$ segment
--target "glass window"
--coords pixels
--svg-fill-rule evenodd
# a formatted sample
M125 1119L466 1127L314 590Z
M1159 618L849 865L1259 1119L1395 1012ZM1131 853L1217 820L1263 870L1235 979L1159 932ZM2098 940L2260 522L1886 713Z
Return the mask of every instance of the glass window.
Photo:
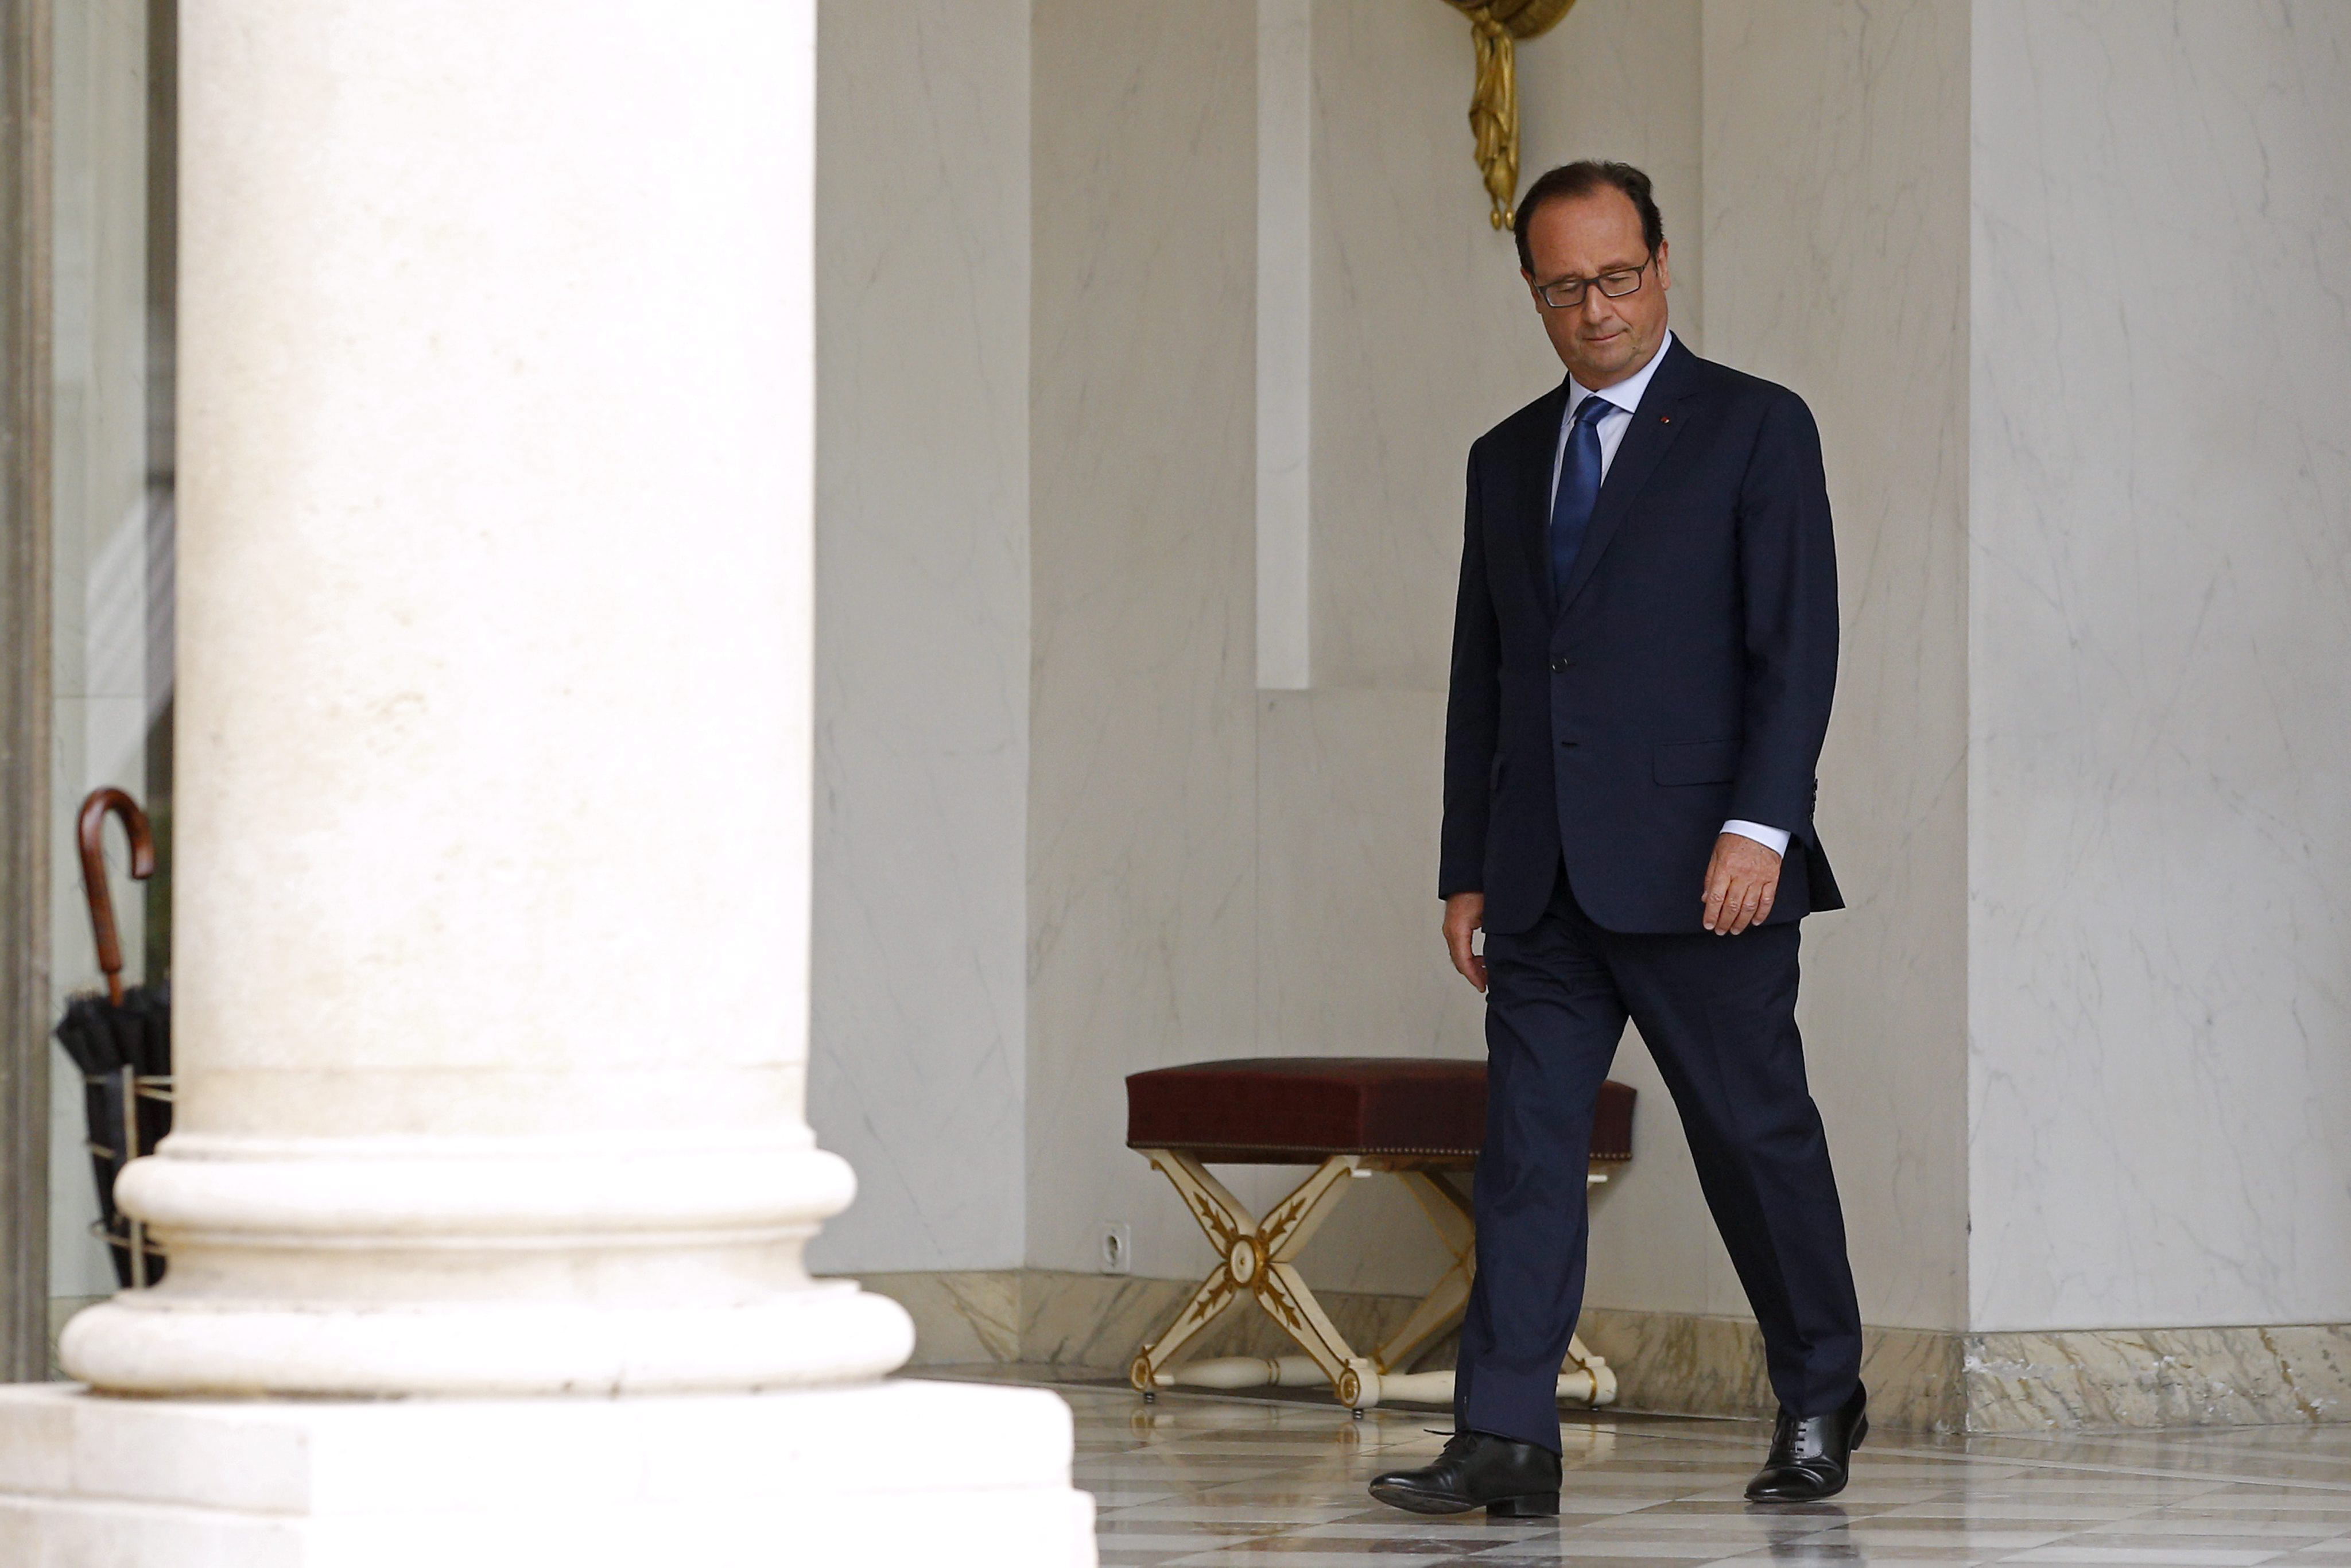
M166 984L170 960L169 891L173 646L174 9L171 0L54 0L51 9L52 301L50 447L51 544L51 1015L61 1013L70 994L101 986L76 843L75 819L89 791L108 784L127 790L150 815L158 851L157 873L143 885L129 880L121 831L107 829L110 883L129 984ZM53 1059L49 1209L52 1320L117 1288L114 1266L99 1236L81 1078L62 1054Z

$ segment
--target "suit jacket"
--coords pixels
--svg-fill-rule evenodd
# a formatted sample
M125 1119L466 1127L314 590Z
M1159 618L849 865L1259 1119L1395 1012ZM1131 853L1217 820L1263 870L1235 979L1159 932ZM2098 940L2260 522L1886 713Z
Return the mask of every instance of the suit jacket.
M1447 726L1439 895L1482 890L1489 932L1523 932L1543 913L1562 857L1578 903L1604 928L1634 933L1700 932L1704 872L1724 821L1740 818L1792 831L1771 924L1843 904L1813 825L1817 762L1830 713L1839 637L1834 540L1817 430L1804 402L1791 391L1700 358L1674 340L1646 389L1606 475L1572 573L1554 605L1548 548L1552 477L1568 384L1518 411L1472 446Z

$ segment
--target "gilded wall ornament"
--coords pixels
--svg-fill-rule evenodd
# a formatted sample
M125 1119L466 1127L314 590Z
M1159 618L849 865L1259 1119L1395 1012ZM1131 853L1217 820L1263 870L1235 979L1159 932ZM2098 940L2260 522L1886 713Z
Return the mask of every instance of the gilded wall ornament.
M1475 157L1491 202L1490 223L1498 231L1513 227L1520 159L1520 129L1515 75L1516 42L1541 36L1564 16L1575 0L1446 0L1471 21L1476 59L1476 80L1468 116L1475 138Z

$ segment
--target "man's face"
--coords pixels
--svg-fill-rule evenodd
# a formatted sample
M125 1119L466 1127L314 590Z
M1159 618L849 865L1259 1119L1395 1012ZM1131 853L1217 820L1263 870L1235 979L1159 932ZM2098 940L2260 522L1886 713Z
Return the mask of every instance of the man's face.
M1535 271L1523 273L1553 349L1579 384L1596 392L1641 371L1658 350L1667 326L1667 247L1661 244L1652 263L1644 242L1640 216L1630 198L1611 186L1581 196L1547 202L1531 218L1527 236ZM1588 279L1644 266L1636 291L1611 299L1595 286L1586 287L1580 304L1555 308L1543 304L1540 287L1564 279Z

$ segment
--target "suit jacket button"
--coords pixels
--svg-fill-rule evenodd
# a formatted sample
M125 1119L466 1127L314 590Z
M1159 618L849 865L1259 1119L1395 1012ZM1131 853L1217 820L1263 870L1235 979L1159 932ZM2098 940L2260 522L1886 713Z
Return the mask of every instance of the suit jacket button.
M1572 664L1571 660L1564 658L1555 658L1551 662L1550 668L1554 673L1562 673L1568 669Z

